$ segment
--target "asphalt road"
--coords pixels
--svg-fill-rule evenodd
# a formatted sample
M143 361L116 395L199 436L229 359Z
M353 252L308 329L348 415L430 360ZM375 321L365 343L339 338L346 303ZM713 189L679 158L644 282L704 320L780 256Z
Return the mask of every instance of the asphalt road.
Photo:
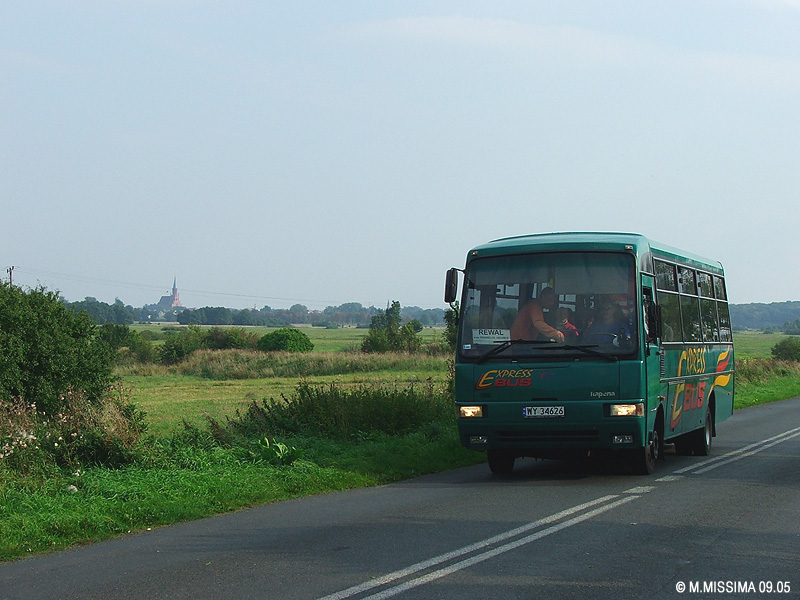
M396 597L403 599L459 599L800 598L800 398L736 412L732 418L718 426L711 457L679 457L670 452L652 476L641 477L603 464L521 460L511 477L497 479L482 465L376 488L290 501L157 530L58 553L0 565L0 599L193 599L358 600Z

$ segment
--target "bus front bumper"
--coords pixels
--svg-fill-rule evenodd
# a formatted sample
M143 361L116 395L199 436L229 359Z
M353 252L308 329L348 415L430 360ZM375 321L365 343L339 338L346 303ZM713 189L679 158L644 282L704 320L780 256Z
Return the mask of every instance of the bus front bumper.
M615 450L641 448L646 444L644 403L641 399L622 402L586 402L566 406L563 413L556 409L536 413L517 403L493 403L479 408L459 404L458 429L461 443L464 447L476 450L500 449L511 451L519 456L526 456L548 458L554 455L576 454L595 449Z

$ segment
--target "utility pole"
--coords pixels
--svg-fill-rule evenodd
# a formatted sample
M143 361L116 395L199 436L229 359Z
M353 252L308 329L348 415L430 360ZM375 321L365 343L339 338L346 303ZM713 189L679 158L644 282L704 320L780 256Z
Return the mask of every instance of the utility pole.
M13 286L13 271L15 267L13 265L9 267L6 270L9 275L9 284Z

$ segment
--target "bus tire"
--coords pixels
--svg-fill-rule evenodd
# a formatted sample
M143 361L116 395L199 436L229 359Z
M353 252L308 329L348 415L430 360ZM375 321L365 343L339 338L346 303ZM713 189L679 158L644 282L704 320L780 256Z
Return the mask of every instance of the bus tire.
M513 470L516 457L512 454L506 451L500 450L490 450L487 451L487 456L489 467L492 473L496 475L505 475L510 474Z
M663 430L663 419L659 413L650 439L650 443L639 449L632 451L631 460L633 468L635 474L642 475L648 475L654 472L657 461L663 460L664 449Z
M690 447L692 454L699 456L708 456L710 452L712 442L714 423L710 404L707 409L703 427L690 433L688 437Z

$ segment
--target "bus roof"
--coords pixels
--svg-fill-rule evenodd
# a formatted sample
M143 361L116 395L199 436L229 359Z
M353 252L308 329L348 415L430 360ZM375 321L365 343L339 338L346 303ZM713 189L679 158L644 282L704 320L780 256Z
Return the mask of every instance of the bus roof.
M653 241L640 234L615 232L557 232L524 235L497 239L473 248L469 253L470 257L498 255L509 253L520 253L546 250L551 251L563 250L568 251L580 250L609 251L632 251L641 259L651 254L656 258L660 258L721 274L723 270L721 263Z

